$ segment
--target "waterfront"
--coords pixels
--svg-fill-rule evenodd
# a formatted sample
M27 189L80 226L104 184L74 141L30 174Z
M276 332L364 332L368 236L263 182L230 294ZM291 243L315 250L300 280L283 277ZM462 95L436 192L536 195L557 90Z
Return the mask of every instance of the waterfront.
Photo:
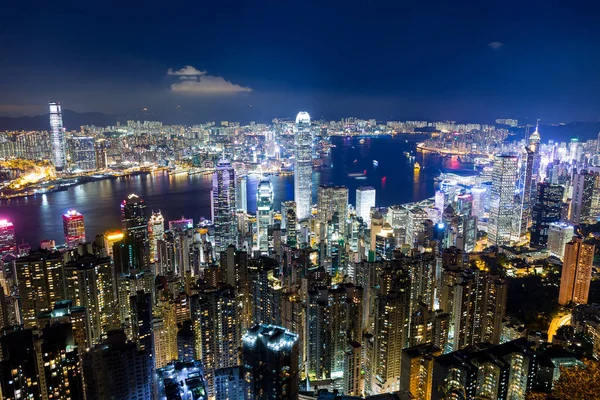
M96 234L120 227L120 203L129 193L136 193L146 200L148 211L160 209L166 220L174 220L184 216L198 222L201 217L210 218L210 192L212 179L210 175L171 175L163 172L98 181L75 186L63 191L2 201L0 208L0 219L7 218L14 223L18 242L27 241L35 248L41 239L53 239L59 244L63 243L63 229L61 216L68 208L75 208L84 215L87 237L92 240ZM422 155L416 151L416 143L423 138L417 135L400 135L392 137L364 138L364 143L360 144L360 138L335 138L331 141L336 145L327 161L333 166L313 170L313 202L316 202L316 189L319 184L345 185L349 187L349 202L354 204L356 187L366 185L373 186L377 191L377 206L386 206L421 200L433 196L435 189L435 177L439 175L440 168L455 170L462 168L459 162L432 154ZM279 210L281 201L293 199L293 175L269 176L273 185L275 209ZM256 186L262 177L254 175L248 177L248 210L254 212L256 205ZM413 161L403 153L412 151L422 168L418 170L413 169ZM377 160L378 165L374 165L373 160Z

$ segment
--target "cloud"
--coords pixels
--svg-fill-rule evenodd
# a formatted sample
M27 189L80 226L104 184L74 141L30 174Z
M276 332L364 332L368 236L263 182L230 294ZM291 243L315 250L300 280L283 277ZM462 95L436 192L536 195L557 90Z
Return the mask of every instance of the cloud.
M167 75L178 76L177 81L170 85L171 91L175 93L195 95L202 95L231 94L245 92L252 92L251 88L239 85L226 80L223 77L207 75L206 71L202 71L188 65L181 69L176 71L170 68L167 72Z
M176 76L196 76L205 75L206 71L199 70L192 66L188 65L176 71L171 68L168 69L167 74L167 75Z
M498 41L495 41L488 43L487 46L495 50L499 49L504 46L504 43Z

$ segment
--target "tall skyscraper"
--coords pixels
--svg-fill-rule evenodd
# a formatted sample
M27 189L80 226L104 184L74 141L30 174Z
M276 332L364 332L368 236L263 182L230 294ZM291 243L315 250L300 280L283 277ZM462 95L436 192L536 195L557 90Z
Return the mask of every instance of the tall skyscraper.
M164 222L164 218L160 211L158 212L154 212L153 211L148 223L149 243L149 250L150 256L149 258L151 263L158 261L157 242L163 239L165 227Z
M84 222L84 218L82 214L73 209L69 209L62 217L63 223L63 227L65 242L68 248L74 248L81 244L86 243L85 229Z
M594 186L596 178L595 174L590 173L586 170L583 170L573 175L573 192L571 204L570 221L575 225L585 222L587 218L591 217L592 203L594 191Z
M555 185L545 182L541 182L537 184L537 199L535 205L533 206L532 219L533 222L532 227L530 245L535 246L545 247L548 240L548 233L549 225L553 222L557 222L560 220L562 211L564 187L560 185Z
M561 281L558 301L560 305L566 305L572 302L578 304L587 304L591 280L593 260L595 248L594 244L584 243L580 237L575 237L566 245L561 276Z
M247 176L237 176L236 179L236 190L235 194L236 202L236 210L241 210L247 213L247 203L248 205L247 196Z
M472 208L472 216L479 218L477 219L482 219L484 215L485 211L486 188L482 186L476 186L471 189L471 193L473 201Z
M320 185L318 189L318 211L317 215L318 219L321 223L326 225L332 222L336 213L339 223L339 233L342 239L345 237L348 202L348 188L345 186L338 186Z
M53 158L55 169L58 171L63 171L66 167L66 142L63 126L61 106L59 102L49 102L50 127Z
M236 235L235 212L236 205L235 182L235 171L227 159L221 159L216 166L216 170L213 175L211 211L215 234L215 252L217 255L224 250L231 244L236 244Z
M311 214L312 192L312 145L311 124L310 115L306 112L299 112L296 118L295 133L295 156L294 179L294 199L296 203L296 215L298 220L309 218Z
M135 194L130 194L121 204L121 219L123 230L131 245L135 247L135 251L138 255L140 265L136 266L139 270L147 267L149 255L148 230L148 224L146 212L146 204L144 200Z
M13 223L5 219L0 220L0 254L15 252L17 248L14 226Z
M400 386L401 390L408 390L416 399L431 400L432 392L433 367L435 357L442 355L442 349L431 343L427 343L403 349L402 354L401 369Z
M509 244L512 238L514 217L515 217L515 194L517 179L517 175L518 157L509 155L496 155L492 175L492 183L490 212L488 224L488 245L500 245Z
M376 201L376 191L373 187L369 186L363 186L356 189L356 212L359 217L361 217L368 227L370 227L371 217L371 209L375 207Z
M267 254L269 249L268 232L268 227L273 225L273 188L271 182L268 180L261 180L257 189L257 246L261 254Z
M571 241L574 235L574 226L567 223L561 222L549 223L548 232L547 249L551 255L560 259L563 260L566 244Z
M268 400L272 399L285 400L297 400L299 396L299 379L298 362L299 352L297 335L281 327L270 325L257 325L247 331L242 340L242 355L246 388L245 400Z

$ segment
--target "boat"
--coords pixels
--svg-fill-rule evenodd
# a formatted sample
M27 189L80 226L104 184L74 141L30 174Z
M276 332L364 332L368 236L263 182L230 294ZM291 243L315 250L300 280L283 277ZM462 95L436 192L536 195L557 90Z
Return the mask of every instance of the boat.
M359 142L360 144L364 144L365 143L365 139L360 139Z
M349 172L348 177L354 177L363 176L363 174L361 173L350 173Z
M416 170L420 170L421 167L419 163L417 162L415 162L414 165L414 169Z
M373 160L373 166L378 166L379 164L378 160Z

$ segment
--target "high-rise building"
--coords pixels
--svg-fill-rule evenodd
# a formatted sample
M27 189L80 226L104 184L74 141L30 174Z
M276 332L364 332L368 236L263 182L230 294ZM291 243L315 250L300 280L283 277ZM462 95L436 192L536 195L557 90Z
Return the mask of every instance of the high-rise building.
M93 137L79 136L73 136L69 142L70 164L70 170L92 171L97 169L96 158L95 139Z
M476 217L479 219L483 219L485 212L485 208L486 188L482 186L477 186L472 188L471 189L471 193L473 201L472 208L472 216Z
M492 175L492 187L490 201L490 212L488 224L488 243L491 245L501 245L508 244L512 241L513 226L513 222L515 214L515 192L517 180L517 175L518 157L509 155L496 155Z
M24 399L28 398L41 399L41 388L39 383L33 331L29 329L16 329L5 333L0 338L1 359L0 364L0 397L10 399Z
M532 227L530 245L533 246L545 247L548 240L548 235L549 225L560 220L562 211L564 187L559 185L555 185L545 182L541 182L537 184L537 199L532 211Z
M438 347L431 343L427 343L403 349L402 353L400 385L400 390L408 390L415 399L427 400L431 400L432 392L433 368L435 356L436 357L442 354L442 350Z
M235 171L227 159L221 159L218 163L215 171L213 175L212 188L212 193L211 212L215 235L215 251L217 255L231 244L236 244L235 203Z
M94 148L95 152L96 167L99 171L105 169L108 167L107 148L107 143L106 139L100 139L95 142Z
M566 244L570 242L574 235L574 226L567 223L559 222L549 223L548 231L547 248L551 256L553 256L563 260Z
M215 400L245 400L245 384L243 374L243 366L235 366L233 367L223 368L215 371L214 384L215 389L214 392Z
M50 125L52 149L54 165L57 171L63 171L66 167L66 144L65 133L63 127L61 105L57 102L49 102L49 107Z
M10 253L14 253L17 249L14 226L13 223L5 219L0 220L0 254Z
M295 155L294 178L294 199L296 203L296 215L298 220L309 218L311 214L312 194L312 145L311 124L310 115L306 112L299 112L296 118L295 131Z
M67 323L71 325L74 343L80 350L86 349L92 345L91 332L87 310L83 307L74 305L73 301L69 300L63 300L55 303L54 307L51 311L38 314L37 321L37 328L42 329L48 326Z
M356 212L359 217L361 217L368 227L370 227L371 217L371 209L375 207L376 201L376 191L373 187L369 186L362 186L356 189Z
M318 192L317 217L320 222L326 226L333 221L335 214L339 222L339 233L341 238L345 238L346 222L348 214L348 188L345 186L339 186L319 185Z
M62 217L63 223L63 227L65 242L68 248L74 248L81 244L86 243L85 229L84 222L84 218L82 214L73 209L69 209Z
M176 361L156 370L157 382L156 391L157 395L156 399L167 400L191 399L196 400L208 400L208 396L202 363L200 361L186 362Z
M164 222L164 218L160 211L158 212L152 212L148 223L149 243L149 259L151 263L158 261L158 256L157 245L158 241L163 239L165 227Z
M155 368L161 368L165 366L169 363L178 359L178 344L177 339L178 329L176 315L175 302L161 301L154 308L154 318L152 323L152 327L154 348L154 357Z
M582 170L573 175L573 193L571 202L570 221L575 225L585 222L591 216L593 195L594 193L594 186L596 178L595 174L590 173L586 170Z
M273 188L271 182L268 180L261 180L257 189L257 247L261 254L267 254L269 249L268 230L269 226L272 226L274 222L273 215Z
M587 304L591 279L595 247L593 244L586 243L579 237L575 237L565 246L564 260L561 275L561 281L558 301L560 305L566 305L572 302L578 304Z
M236 210L241 210L247 213L247 203L248 205L247 196L247 176L237 176L236 179L236 186L235 199Z
M130 244L135 247L135 251L138 255L140 265L136 268L141 269L147 267L149 255L148 230L148 222L146 212L146 204L144 200L135 194L130 194L121 204L121 221L124 233L130 240Z
M272 399L285 400L297 400L299 396L299 379L298 362L299 352L297 335L283 328L271 325L257 325L247 331L242 340L242 356L246 389L246 400L268 400Z

